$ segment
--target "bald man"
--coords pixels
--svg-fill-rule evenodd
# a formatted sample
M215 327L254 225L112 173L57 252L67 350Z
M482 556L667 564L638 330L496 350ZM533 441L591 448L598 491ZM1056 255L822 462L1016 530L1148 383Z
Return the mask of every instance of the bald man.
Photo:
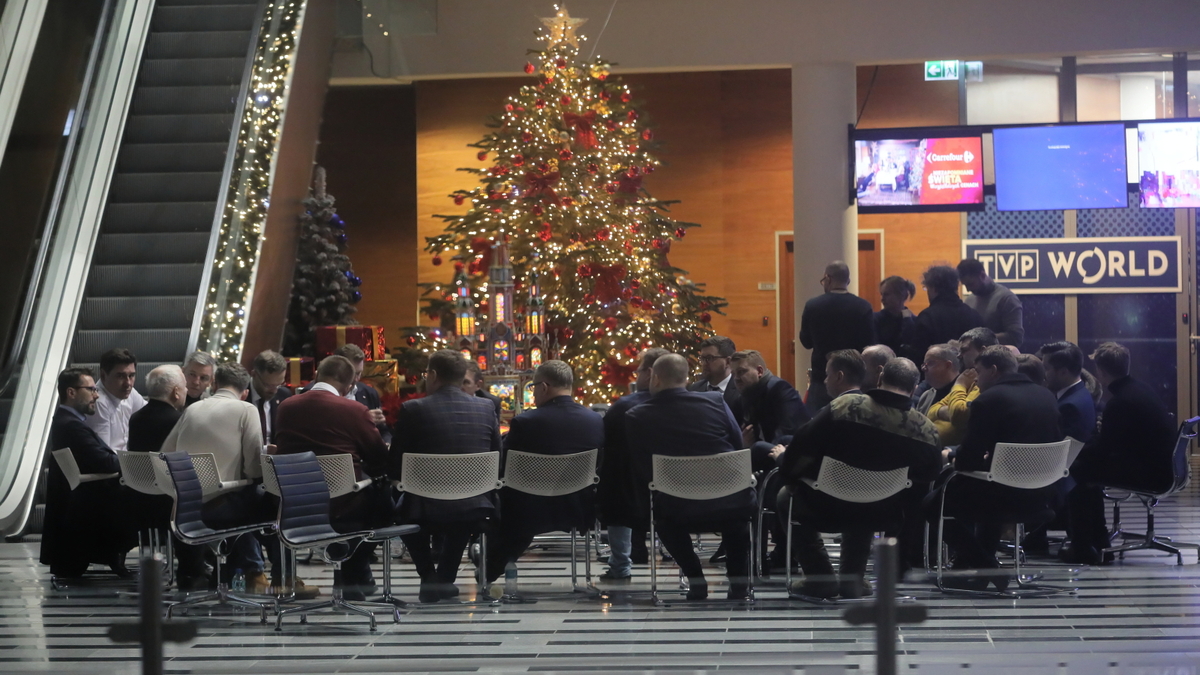
M850 274L848 265L842 261L833 261L826 268L820 282L824 291L822 295L810 299L803 309L799 338L805 348L812 350L811 372L806 402L809 410L813 415L831 401L824 387L826 356L833 351L844 349L862 350L875 342L872 306L869 302L849 292Z
M696 456L736 451L742 445L742 435L720 392L695 392L686 390L689 368L687 361L677 354L668 354L655 360L651 374L649 400L631 409L626 416L626 431L636 471L640 472L637 485L646 486L650 480L651 455ZM749 520L755 512L755 495L753 487L732 495L705 501L681 500L661 493L654 496L659 538L689 579L688 600L707 599L708 589L699 558L693 549L689 533L719 531L727 554L728 598L747 599L748 593L750 539Z

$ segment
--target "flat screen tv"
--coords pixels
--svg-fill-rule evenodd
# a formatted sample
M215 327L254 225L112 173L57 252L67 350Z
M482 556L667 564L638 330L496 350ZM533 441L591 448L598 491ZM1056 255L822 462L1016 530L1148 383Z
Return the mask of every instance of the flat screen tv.
M996 194L998 210L1005 211L1122 208L1128 205L1125 128L1123 124L1074 124L1051 126L997 128L993 131Z
M1138 125L1138 153L1140 173L1138 180L1141 194L1141 206L1149 208L1191 208L1200 207L1200 122L1168 122L1164 123L1142 123Z
M855 192L859 213L879 213L982 210L983 200L982 136L928 137L903 135L903 137L856 139L854 144Z

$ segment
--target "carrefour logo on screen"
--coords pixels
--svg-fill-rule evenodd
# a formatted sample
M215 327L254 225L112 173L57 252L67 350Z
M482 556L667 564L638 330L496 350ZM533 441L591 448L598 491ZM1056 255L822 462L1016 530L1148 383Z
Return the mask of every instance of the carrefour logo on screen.
M972 163L975 157L974 153L969 150L965 150L960 154L951 153L947 154L927 153L926 160L932 163L951 161L968 163Z

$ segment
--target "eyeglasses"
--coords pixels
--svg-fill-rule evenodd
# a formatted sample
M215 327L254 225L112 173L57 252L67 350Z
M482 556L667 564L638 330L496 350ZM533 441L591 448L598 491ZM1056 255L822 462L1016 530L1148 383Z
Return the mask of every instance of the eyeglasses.
M699 361L703 363L711 363L711 362L727 358L729 357L725 357L714 355L699 355Z
M532 387L536 387L539 385L546 385L548 386L546 382L544 381L533 381L530 386Z
M98 392L98 388L95 386L91 386L83 387L77 386L72 388L80 390L86 390L94 393Z

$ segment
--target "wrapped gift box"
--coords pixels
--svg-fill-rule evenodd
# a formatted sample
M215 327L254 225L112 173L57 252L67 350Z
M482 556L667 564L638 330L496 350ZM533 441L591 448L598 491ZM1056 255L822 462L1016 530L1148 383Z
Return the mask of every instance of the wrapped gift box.
M389 426L394 426L399 409L402 403L400 392L401 381L397 361L390 359L384 359L365 362L361 380L374 388L380 396L382 409Z
M286 371L285 384L294 391L300 387L306 385L314 379L315 369L315 362L313 358L309 357L297 357L295 358L287 358L287 367Z
M337 348L346 344L355 344L364 350L366 362L387 359L383 326L360 326L329 326L317 327L315 331L315 350L317 359L320 360L333 353Z

